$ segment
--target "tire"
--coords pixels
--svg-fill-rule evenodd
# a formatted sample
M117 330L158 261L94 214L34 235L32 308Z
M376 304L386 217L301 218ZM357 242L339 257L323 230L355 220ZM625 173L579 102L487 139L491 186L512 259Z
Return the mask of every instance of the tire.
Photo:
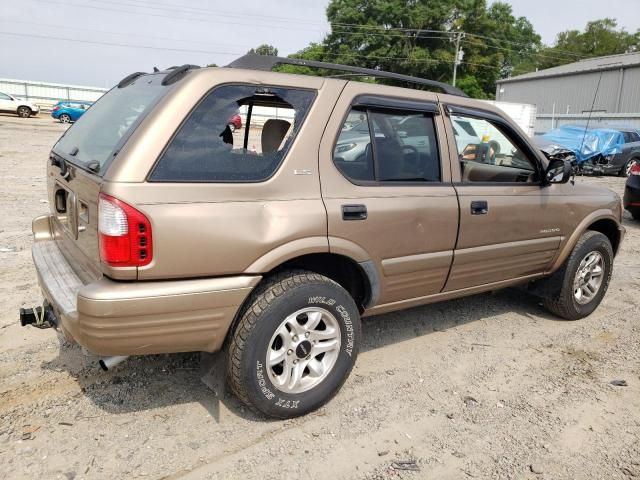
M360 316L354 300L339 284L324 276L303 270L285 270L264 281L253 294L241 315L228 347L227 382L237 397L251 409L268 416L284 419L300 416L317 409L331 399L344 383L355 363L361 339ZM287 372L302 372L299 382L293 375L288 379L294 387L277 383L287 379ZM312 357L314 349L327 349L330 344L335 348ZM317 327L306 330L310 322L316 323ZM333 337L332 341L318 338L322 336ZM293 336L293 327L301 337ZM315 365L311 370L305 365ZM311 334L303 340L302 335ZM283 362L276 363L281 357Z
M543 298L543 304L549 311L566 320L578 320L591 314L599 305L607 290L611 278L614 254L609 239L601 233L593 231L586 231L578 241L569 257L558 271L546 280L545 290L546 294ZM578 289L574 289L574 281L577 281L577 274L582 265L592 254L599 255L601 268L600 284L593 295L589 298L590 291L582 287L580 294L583 299L577 300ZM595 274L592 278L589 273L586 278L597 279Z
M17 110L17 115L22 118L28 118L32 115L32 111L29 107L25 106L19 106Z
M640 210L630 210L630 212L632 216L633 219L637 221L640 221Z
M619 177L627 177L629 176L629 172L634 163L636 163L638 160L634 158L632 159L631 159L622 167L618 173Z
M67 114L61 114L59 117L59 121L62 123L70 123L71 121L71 117Z

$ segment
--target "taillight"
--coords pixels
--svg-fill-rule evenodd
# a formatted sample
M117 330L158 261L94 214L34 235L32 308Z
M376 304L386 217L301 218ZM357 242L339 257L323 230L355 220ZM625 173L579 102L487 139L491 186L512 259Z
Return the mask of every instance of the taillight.
M52 111L56 111L60 109L61 107L57 105L53 107Z
M152 247L151 224L144 214L124 202L105 194L100 194L98 209L98 226L100 257L102 262L108 265L116 267L135 266L143 266L149 264L152 259Z
M636 162L634 162L630 170L630 175L640 175L640 163Z

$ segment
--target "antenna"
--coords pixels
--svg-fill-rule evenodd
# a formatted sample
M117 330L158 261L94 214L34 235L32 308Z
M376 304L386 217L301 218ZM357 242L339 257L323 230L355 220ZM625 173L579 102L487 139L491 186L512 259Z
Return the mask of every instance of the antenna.
M580 148L578 153L581 153L583 150L584 144L589 126L597 98L597 96L601 82L603 72L601 70L600 74L595 92L591 108L588 118Z

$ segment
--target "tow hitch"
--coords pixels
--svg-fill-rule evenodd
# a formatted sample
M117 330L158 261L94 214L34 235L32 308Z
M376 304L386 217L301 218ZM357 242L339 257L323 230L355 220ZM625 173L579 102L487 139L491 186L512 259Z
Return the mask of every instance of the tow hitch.
M42 329L55 327L57 324L55 314L49 304L45 302L44 306L40 306L33 308L20 308L20 322L21 326L33 325L34 327Z

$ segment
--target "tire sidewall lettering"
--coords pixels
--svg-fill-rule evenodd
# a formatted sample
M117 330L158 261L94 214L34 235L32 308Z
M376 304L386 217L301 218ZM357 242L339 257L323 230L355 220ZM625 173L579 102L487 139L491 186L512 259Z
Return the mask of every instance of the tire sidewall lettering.
M306 305L293 305L289 307L292 312L296 309L314 306L325 309L335 316L341 325L341 351L334 369L323 382L310 391L299 394L289 394L279 391L273 384L268 374L266 362L266 348L262 348L256 354L253 372L255 387L260 395L270 403L276 410L296 410L301 409L306 410L307 399L300 396L325 388L326 384L339 368L345 369L342 365L346 358L350 358L349 363L353 362L357 351L356 347L357 337L353 316L348 307L338 298L331 296L310 296L301 298ZM315 403L315 399L310 401Z

